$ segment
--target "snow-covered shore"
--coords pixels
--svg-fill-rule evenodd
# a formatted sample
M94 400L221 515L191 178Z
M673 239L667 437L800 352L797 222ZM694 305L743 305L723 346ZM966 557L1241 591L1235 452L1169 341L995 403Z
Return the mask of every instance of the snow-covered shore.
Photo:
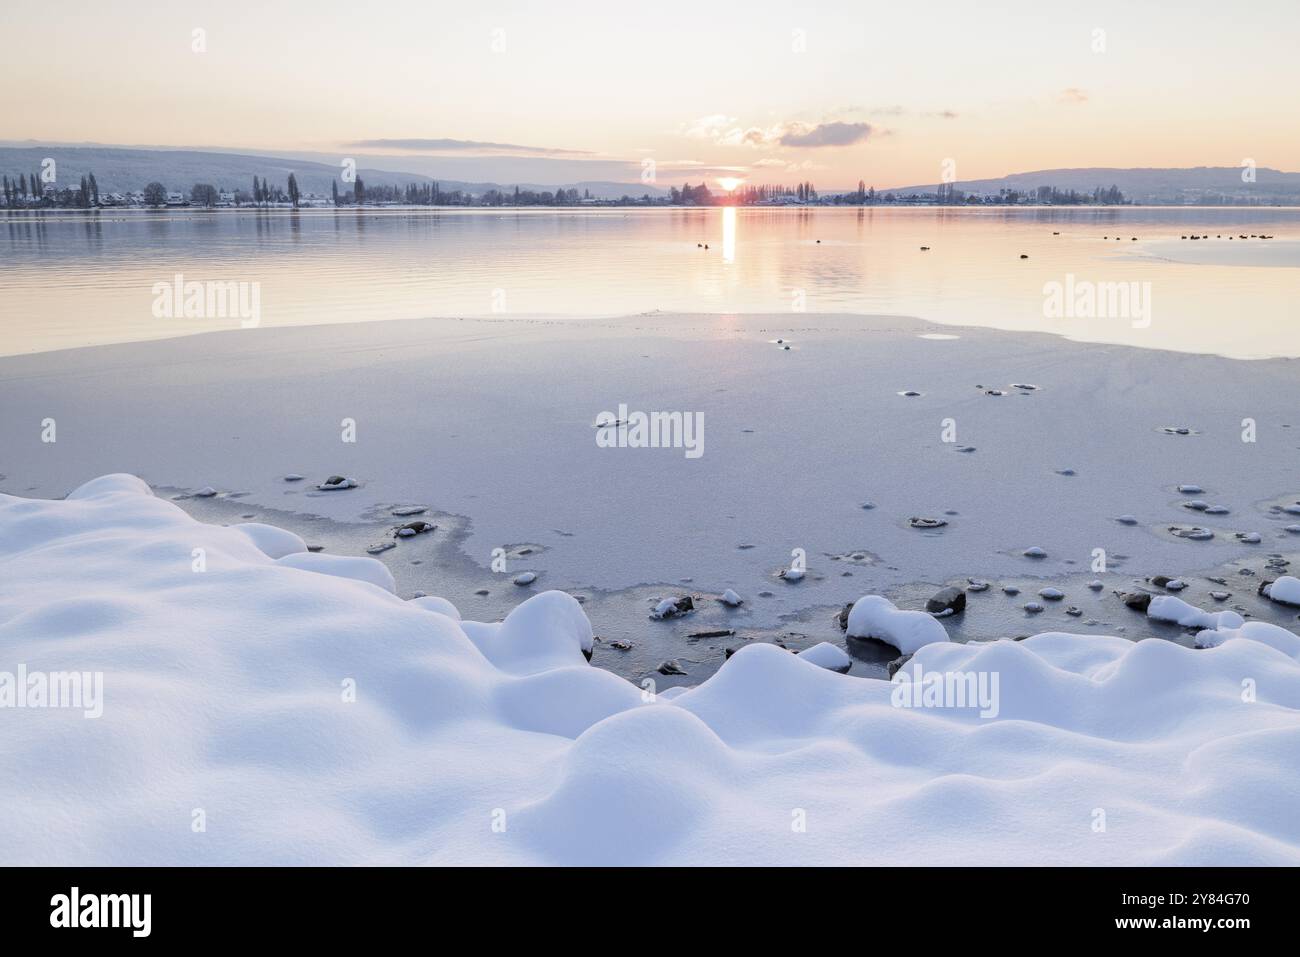
M1214 647L1198 651L1163 641L1047 633L1019 642L925 644L902 674L996 675L996 717L969 706L899 705L896 683L840 675L768 644L745 647L697 689L658 696L585 662L593 633L578 603L556 591L534 595L499 625L458 622L443 603L397 598L374 566L304 553L287 533L201 524L129 475L92 480L61 502L0 495L0 671L103 673L102 716L67 708L0 709L0 861L7 864L559 863L1300 864L1300 637L1264 622L1214 634Z

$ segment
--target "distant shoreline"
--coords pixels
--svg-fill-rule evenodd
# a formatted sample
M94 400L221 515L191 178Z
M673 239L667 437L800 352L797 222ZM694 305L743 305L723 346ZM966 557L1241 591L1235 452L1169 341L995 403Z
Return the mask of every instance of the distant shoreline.
M901 202L866 204L728 204L686 205L631 203L602 201L583 205L561 204L541 204L486 206L476 205L375 204L335 206L326 205L293 207L287 204L270 206L215 206L173 205L157 207L129 206L86 208L69 207L0 209L0 215L21 214L47 215L181 212L186 213L308 212L439 211L493 212L534 210L584 212L615 209L688 210L733 209L750 210L857 210L928 209L955 211L1004 210L1150 210L1280 210L1300 209L1300 204L1238 205L1208 204L1120 204L1108 205L1086 204L946 204Z

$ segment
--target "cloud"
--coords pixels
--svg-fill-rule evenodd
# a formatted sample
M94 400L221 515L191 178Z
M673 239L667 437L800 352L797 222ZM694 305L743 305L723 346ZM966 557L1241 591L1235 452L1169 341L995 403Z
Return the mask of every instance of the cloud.
M590 151L566 149L535 147L514 144L439 138L387 138L356 141L345 145L350 147L364 149L386 149L429 152L460 152L505 153L519 155L546 156L567 156L594 155Z
M847 123L837 121L810 126L803 124L792 124L778 140L781 146L807 148L840 147L853 145L864 141L872 135L872 126L864 122Z
M1089 98L1087 92L1081 89L1074 87L1063 89L1057 98L1061 102L1079 104L1087 102Z

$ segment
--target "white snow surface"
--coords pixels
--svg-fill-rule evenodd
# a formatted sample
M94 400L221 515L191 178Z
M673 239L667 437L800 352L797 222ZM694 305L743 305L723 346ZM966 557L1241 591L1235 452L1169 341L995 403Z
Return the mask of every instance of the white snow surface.
M198 523L133 477L117 475L87 483L62 502L0 495L0 671L102 671L103 715L90 720L74 709L0 709L0 863L7 864L1152 864L1300 864L1300 637L1259 621L1213 635L1218 647L1198 651L1166 641L1049 633L1017 642L925 643L903 669L998 675L999 714L985 720L975 708L895 707L890 682L836 674L773 645L749 644L699 687L658 696L585 662L592 631L578 602L557 591L531 596L498 625L458 621L420 601L405 602L352 567L270 558L245 530ZM870 595L857 606L896 623ZM193 570L192 549L206 550L206 572ZM1106 832L1092 830L1096 808L1106 810ZM204 810L206 830L191 829L196 809Z

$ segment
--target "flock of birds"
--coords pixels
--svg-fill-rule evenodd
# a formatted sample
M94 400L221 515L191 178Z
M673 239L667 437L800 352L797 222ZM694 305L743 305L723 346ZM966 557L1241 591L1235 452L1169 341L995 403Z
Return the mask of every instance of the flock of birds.
M1274 235L1258 234L1240 234L1235 237L1231 235L1227 236L1228 240L1239 239L1253 239L1257 238L1262 240L1273 239ZM1180 240L1209 240L1209 234L1203 235L1181 235ZM697 247L707 250L711 247L706 243L697 242ZM930 251L931 247L927 245L921 245L919 251ZM1020 254L1019 258L1024 260L1029 258L1028 254ZM1053 231L1051 235L1060 236L1060 231ZM1130 241L1138 241L1138 237L1132 236ZM1116 236L1115 241L1122 241L1122 237ZM1216 234L1216 238L1223 238L1222 234ZM1103 240L1109 240L1110 236L1103 236ZM820 244L821 240L817 238L816 243Z

